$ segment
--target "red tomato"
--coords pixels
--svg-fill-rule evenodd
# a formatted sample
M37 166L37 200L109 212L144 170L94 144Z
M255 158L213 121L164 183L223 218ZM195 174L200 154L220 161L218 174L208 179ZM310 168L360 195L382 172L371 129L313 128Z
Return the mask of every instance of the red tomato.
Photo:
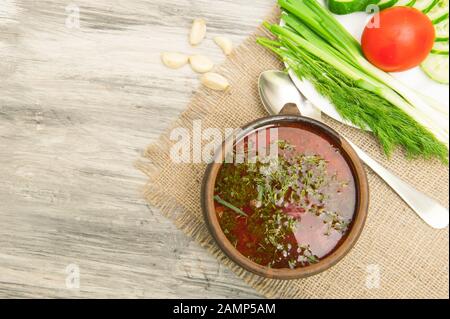
M430 19L424 14L417 9L406 7L394 7L383 11L375 16L365 28L362 38L362 49L367 59L373 64L382 70L390 72L403 71L417 66L424 61L430 52L433 46L435 38L435 29ZM380 22L378 27L374 26L377 20Z

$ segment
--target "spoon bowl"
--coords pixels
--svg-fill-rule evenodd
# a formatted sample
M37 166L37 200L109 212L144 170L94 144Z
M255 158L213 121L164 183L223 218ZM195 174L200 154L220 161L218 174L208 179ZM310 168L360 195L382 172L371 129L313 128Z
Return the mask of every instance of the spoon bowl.
M296 114L315 119L321 121L321 112L307 101L293 84L288 74L278 71L272 70L274 71L266 71L261 74L258 81L259 92L262 103L268 113L272 115L285 114Z

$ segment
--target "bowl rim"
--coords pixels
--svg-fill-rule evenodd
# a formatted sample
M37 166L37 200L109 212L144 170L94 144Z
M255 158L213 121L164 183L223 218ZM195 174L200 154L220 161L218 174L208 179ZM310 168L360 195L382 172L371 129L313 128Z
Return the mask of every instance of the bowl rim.
M333 141L334 145L339 147L349 166L355 179L356 197L356 209L352 225L344 240L336 250L323 259L319 263L294 269L284 268L280 269L270 268L257 264L240 253L231 243L222 231L214 207L214 188L217 175L222 164L214 161L207 166L202 185L201 194L201 205L206 224L212 236L222 251L233 261L244 269L260 276L272 279L299 279L317 274L335 265L354 247L362 232L367 218L369 201L369 187L366 172L360 159L350 144L333 129L323 123L316 120L298 115L276 115L258 119L243 126L236 137L241 138L260 128L273 124L294 123L300 123L310 125L314 134L320 133L324 134ZM223 147L226 141L217 150L215 157L219 156L223 158Z

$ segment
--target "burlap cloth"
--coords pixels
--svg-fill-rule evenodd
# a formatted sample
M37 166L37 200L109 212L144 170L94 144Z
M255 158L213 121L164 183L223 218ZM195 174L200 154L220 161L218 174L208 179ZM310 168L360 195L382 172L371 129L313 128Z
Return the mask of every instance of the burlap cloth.
M288 281L268 280L243 270L224 255L212 239L205 225L200 205L200 188L206 164L174 164L169 157L169 151L174 142L169 141L169 133L173 127L183 127L191 129L193 120L201 119L203 128L236 128L260 117L267 116L259 100L257 89L257 78L262 71L283 68L282 64L270 53L255 43L255 36L265 34L261 28L241 45L218 70L230 80L232 87L228 92L214 92L202 87L193 97L187 109L160 140L148 148L144 155L147 160L139 162L139 168L150 177L145 190L145 197L151 206L158 208L188 235L192 237L261 294L267 297L284 298L448 298L448 230L435 230L426 224L377 176L367 167L371 198L369 214L365 228L356 246L340 263L323 273L304 279ZM343 133L372 156L416 188L429 194L448 207L448 167L436 161L408 160L400 150L388 161L371 135L325 118L326 122L339 132ZM279 12L275 8L268 20L276 21ZM375 282L379 270L379 286Z

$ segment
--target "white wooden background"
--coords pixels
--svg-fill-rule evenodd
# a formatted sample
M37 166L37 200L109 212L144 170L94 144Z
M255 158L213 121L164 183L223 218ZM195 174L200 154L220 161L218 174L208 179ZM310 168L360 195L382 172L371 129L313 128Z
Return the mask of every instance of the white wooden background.
M211 40L214 35L228 35L238 44L253 31L274 4L275 0L0 0L0 297L173 297L213 298L218 297L259 297L256 293L157 212L149 208L140 195L146 178L132 166L143 150L183 111L198 83L197 76L187 67L180 71L169 70L160 65L160 51L204 52L219 63L225 58ZM208 22L208 38L198 49L189 48L187 36L192 19L203 16ZM66 25L67 14L76 5L80 10L80 28L71 28L72 24ZM80 272L80 288L66 284L67 272L78 267Z

